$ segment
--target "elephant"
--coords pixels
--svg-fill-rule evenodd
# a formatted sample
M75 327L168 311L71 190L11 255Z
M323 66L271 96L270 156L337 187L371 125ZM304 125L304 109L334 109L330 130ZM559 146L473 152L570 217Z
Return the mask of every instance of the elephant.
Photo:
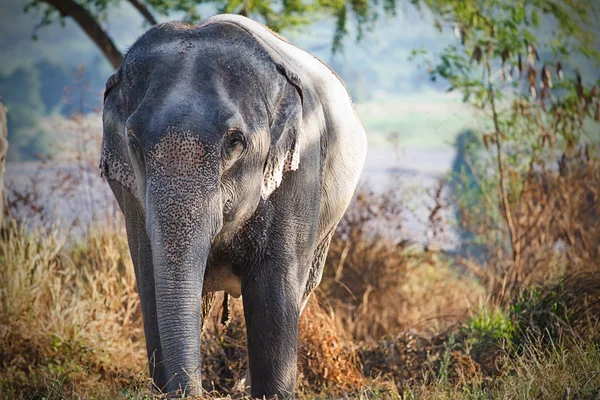
M103 114L103 137L100 167L124 215L128 242L140 297L150 372L155 388L169 394L198 395L202 393L200 341L203 297L220 290L236 298L241 296L246 327L250 394L255 397L293 397L295 391L299 318L307 300L320 281L332 235L349 204L358 183L367 150L367 137L342 80L323 62L286 41L259 23L238 15L216 15L194 25L178 22L164 23L150 28L128 50L121 65L106 83Z

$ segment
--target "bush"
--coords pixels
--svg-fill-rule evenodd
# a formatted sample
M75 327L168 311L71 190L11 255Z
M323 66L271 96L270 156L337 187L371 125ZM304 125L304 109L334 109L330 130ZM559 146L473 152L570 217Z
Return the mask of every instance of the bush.
M403 228L403 215L406 210L397 192L392 190L379 195L362 186L341 222L332 240L321 285L317 292L325 307L334 318L338 331L347 332L354 340L377 340L386 335L395 335L408 329L415 329L421 332L430 332L445 328L466 316L469 306L483 293L481 287L468 277L462 276L451 266L451 260L438 254L420 250L407 241L400 238Z

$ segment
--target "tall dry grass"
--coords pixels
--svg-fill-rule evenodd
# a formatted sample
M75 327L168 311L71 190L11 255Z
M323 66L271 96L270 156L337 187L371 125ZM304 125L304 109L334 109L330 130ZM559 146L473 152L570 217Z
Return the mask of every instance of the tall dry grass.
M310 303L301 319L299 349L299 396L305 398L401 398L414 398L458 397L461 392L501 398L514 374L522 374L530 382L541 373L541 367L552 365L565 382L581 382L571 370L572 361L582 369L600 370L595 360L591 338L598 338L600 286L597 272L583 272L554 286L526 290L507 307L491 313L483 286L455 271L447 261L432 256L414 255L407 248L396 254L382 245L383 238L368 235L339 237L333 246L350 245L343 269L358 268L365 259L383 284L350 305L344 303L350 295L346 292L325 296L328 285L339 285L334 276L326 274L323 289ZM92 230L75 243L68 243L45 231L29 232L14 221L2 233L0 244L0 288L2 309L0 315L0 398L69 398L85 396L96 398L141 398L149 394L141 317L132 268L123 233L106 230ZM240 301L233 301L231 322L225 327L220 324L220 308L214 307L202 339L204 386L214 397L226 394L239 398L244 396L243 379L246 373L245 329ZM385 263L400 276L392 285L380 275L377 263ZM430 323L427 312L437 317L460 310L451 323ZM349 272L344 279L348 288L364 289ZM378 285L378 280L364 272L358 279ZM587 389L595 382L595 375L585 371ZM579 352L573 357L556 358L556 354L567 354L568 349ZM555 354L548 352L548 343L555 343ZM391 265L390 254L395 254L397 265ZM529 362L530 352L537 352L538 357ZM385 321L374 328L368 328L374 321ZM403 319L405 315L414 322L410 327Z
M0 390L3 397L52 396L48 390L60 382L60 393L88 393L95 396L106 390L110 392L141 378L140 372L145 368L144 343L139 302L133 270L124 238L111 232L93 232L84 242L67 245L55 236L42 231L26 232L24 228L13 222L1 232L0 251L1 312L0 317Z
M386 335L411 330L430 333L444 329L465 318L471 305L477 303L484 291L477 282L460 274L451 265L451 259L439 253L423 251L413 243L399 238L403 228L403 218L406 209L401 198L395 190L379 194L362 186L339 226L330 246L323 281L318 291L319 296L340 331L348 333L353 340L377 340Z
M522 186L519 196L512 199L515 230L519 233L518 242L521 250L519 265L514 265L506 254L493 246L489 249L490 253L495 252L489 259L489 263L483 266L465 262L482 280L490 292L496 293L500 299L513 297L521 288L556 280L565 274L581 271L597 269L600 258L600 167L598 155L591 154L586 147L562 155L556 169L549 165L542 165L547 169L527 174L522 181L516 179L512 184ZM467 222L472 229L490 231L497 228L481 223L481 217ZM465 218L471 217L465 212ZM489 234L481 232L484 237Z

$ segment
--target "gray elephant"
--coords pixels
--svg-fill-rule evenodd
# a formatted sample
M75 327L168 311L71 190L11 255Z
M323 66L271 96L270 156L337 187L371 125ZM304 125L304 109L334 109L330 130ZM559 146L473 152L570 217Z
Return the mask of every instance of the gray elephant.
M202 295L222 290L235 297L242 296L247 331L248 357L252 396L293 396L296 377L298 320L308 297L319 283L331 237L353 194L366 156L366 135L340 79L321 61L286 42L261 25L241 16L222 15L209 18L198 26L168 22L151 28L130 47L120 68L107 80L103 118L104 131L101 168L124 214L130 251L134 263L143 314L151 375L157 387L168 393L180 391L193 395L201 393L200 344Z

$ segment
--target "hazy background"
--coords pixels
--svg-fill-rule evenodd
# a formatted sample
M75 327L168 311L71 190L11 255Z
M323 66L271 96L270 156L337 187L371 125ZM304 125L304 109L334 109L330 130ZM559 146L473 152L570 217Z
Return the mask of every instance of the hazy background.
M322 59L342 77L351 95L369 136L369 154L363 178L378 191L386 188L392 174L405 181L405 186L417 186L422 190L432 185L450 169L454 154L453 145L456 135L474 124L458 97L446 92L447 84L431 82L426 69L419 61L409 60L412 49L425 48L434 53L455 39L451 32L441 34L434 28L432 19L409 4L399 6L396 18L381 18L373 31L367 32L360 42L356 42L356 32L351 29L341 52L332 54L333 21L324 19L310 26L283 32L284 36L297 45ZM26 183L38 166L32 162L40 154L56 151L72 138L63 131L70 129L70 117L81 112L90 129L101 133L100 111L104 84L113 69L95 45L71 19L66 18L63 25L37 26L43 15L36 9L24 13L24 1L8 0L0 4L0 44L2 59L0 66L0 96L8 108L10 144L6 181L16 187ZM121 51L125 51L148 27L137 12L127 2L118 7L111 7L105 23L107 30ZM425 211L420 201L415 206L418 215ZM210 16L213 12L205 6L202 17ZM415 217L410 216L408 226L419 223ZM176 14L161 21L178 19ZM57 175L50 167L48 174ZM74 213L71 206L66 213Z
M362 179L377 191L387 189L393 178L394 187L402 187L405 201L414 203L414 211L405 222L411 239L422 240L422 223L427 213L426 194L451 170L455 153L454 145L457 135L470 129L482 131L473 109L463 104L458 94L447 91L447 82L432 82L422 59L410 59L411 50L425 49L432 54L438 53L448 44L458 42L449 28L441 33L435 28L433 18L408 3L399 4L396 18L381 17L372 31L366 32L362 41L356 42L356 29L350 22L350 33L344 40L343 50L335 54L331 51L334 28L333 20L323 19L311 25L282 32L290 41L322 59L338 73L346 84L369 136L369 153ZM97 137L101 135L101 106L104 84L113 69L96 46L70 18L47 26L39 26L43 16L39 8L24 12L25 1L5 0L0 3L0 96L8 108L10 145L6 181L15 188L25 184L40 165L34 161L41 156L81 145L73 142L73 133L82 127L73 127L73 116L78 115L78 124L86 124L86 130ZM137 11L127 2L109 8L104 26L122 53L148 28ZM43 169L51 180L66 166L52 163ZM200 14L204 17L214 14L210 7L202 6ZM107 185L95 182L91 191L106 190ZM99 176L97 170L89 170L90 182ZM176 13L159 21L179 19ZM583 62L579 69L594 71ZM584 77L595 78L596 73L583 73ZM65 213L74 215L73 207L69 206Z
M455 38L448 33L441 35L433 26L432 20L409 4L399 7L397 17L389 19L381 18L373 32L367 32L363 40L356 44L354 32L345 39L343 53L332 54L331 47L333 32L333 21L323 20L310 26L282 33L293 43L324 60L342 77L357 107L359 113L370 135L370 145L380 147L387 144L386 137L392 132L398 132L400 145L422 147L447 146L464 125L461 110L444 91L447 85L431 83L425 69L420 67L418 62L408 60L411 50L422 47L434 52ZM0 66L0 95L10 108L26 106L30 114L38 121L50 116L62 115L67 117L76 112L92 112L99 110L105 80L112 72L112 68L91 40L68 17L62 27L58 24L36 28L42 16L38 9L23 13L24 1L8 0L1 3L0 44L2 59ZM110 9L106 22L107 31L123 52L147 29L139 13L126 3ZM25 160L35 151L46 150L44 142L30 143L23 138L16 139L26 128L35 130L32 118L28 121L14 115L10 129L14 144L11 149L10 160ZM83 66L86 71L79 77L77 70ZM213 14L207 8L204 17ZM177 15L173 15L165 21L177 19Z

